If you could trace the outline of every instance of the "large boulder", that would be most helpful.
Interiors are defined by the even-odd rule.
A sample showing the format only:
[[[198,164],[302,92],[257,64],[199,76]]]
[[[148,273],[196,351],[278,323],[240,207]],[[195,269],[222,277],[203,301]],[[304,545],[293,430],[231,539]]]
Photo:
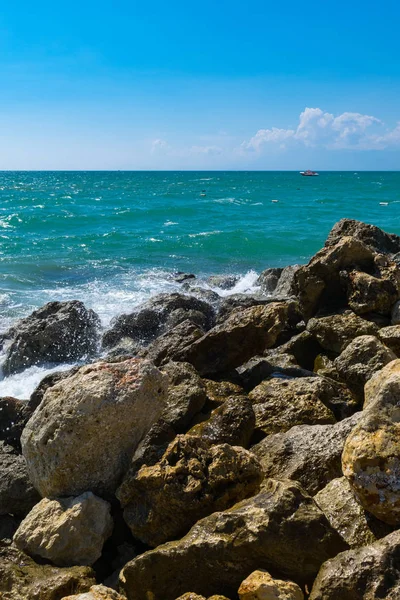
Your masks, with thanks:
[[[80,368],[76,373],[47,389],[41,403],[27,424],[21,438],[23,453],[27,462],[29,474],[34,485],[44,497],[58,497],[68,495],[78,495],[88,490],[100,495],[113,493],[127,469],[134,450],[164,409],[168,379],[151,363],[137,359],[130,359],[116,363],[97,362]]]
[[[161,334],[193,316],[192,311],[204,315],[200,325],[208,329],[213,326],[215,315],[211,305],[195,297],[177,293],[170,294],[159,294],[140,306],[131,313],[122,315],[113,320],[111,329],[103,335],[103,348],[110,348],[116,345],[122,338],[129,337],[142,343],[147,344]],[[178,315],[175,311],[180,311]]]
[[[125,566],[120,577],[122,586],[129,600],[173,600],[189,589],[206,597],[216,592],[235,598],[239,584],[255,569],[264,569],[294,581],[298,584],[312,582],[322,562],[348,547],[330,526],[323,514],[310,497],[304,493],[297,483],[268,480],[262,490],[257,496],[243,501],[225,512],[216,512],[198,522],[185,537],[178,541],[170,542],[139,556]]]
[[[302,425],[293,427],[287,432],[270,435],[250,449],[260,461],[266,477],[273,477],[279,479],[289,479],[299,481],[306,491],[313,495],[325,486],[329,481],[342,475],[341,462],[341,457],[344,445],[346,439],[361,417],[361,413],[357,413],[351,417],[332,425]]]
[[[400,416],[399,405],[400,383],[400,360],[396,360],[388,365],[367,384],[365,389],[366,401],[361,420],[351,433],[346,441],[342,459],[343,473],[347,477],[363,507],[384,522],[398,526],[400,522],[400,488],[399,484],[400,468]]]
[[[60,600],[71,594],[87,592],[95,582],[94,573],[90,567],[78,566],[67,568],[60,568],[44,564],[39,564],[13,546],[6,545],[0,542],[0,597],[5,600]]]
[[[127,599],[114,590],[110,588],[103,585],[93,585],[88,592],[66,596],[61,600],[125,600]]]
[[[162,372],[167,376],[169,385],[164,409],[161,418],[172,426],[177,433],[182,433],[196,414],[202,409],[206,401],[206,388],[200,377],[192,365],[188,363],[169,362],[163,367]]]
[[[348,304],[355,313],[361,315],[375,312],[381,315],[391,315],[393,305],[399,298],[399,293],[400,283],[398,266],[386,259],[386,257],[382,257],[378,267],[373,274],[362,272],[355,270],[348,272],[343,279],[347,285]]]
[[[8,374],[15,373],[33,365],[49,362],[58,363],[79,359],[85,356],[93,354],[96,350],[97,344],[98,330],[100,323],[98,316],[91,310],[87,310],[81,301],[69,301],[67,302],[51,302],[33,312],[30,316],[21,320],[4,335],[9,341],[6,345],[6,356],[3,365],[3,373]]]
[[[260,465],[252,454],[240,447],[233,447],[227,444],[215,445],[205,439],[189,436],[178,436],[168,447],[160,462],[152,466],[143,466],[134,474],[128,473],[117,492],[117,496],[124,508],[124,518],[136,538],[153,547],[181,536],[199,519],[217,510],[224,510],[240,500],[253,494],[258,490],[262,478]]]
[[[323,317],[310,319],[307,324],[307,329],[316,339],[324,350],[338,354],[340,354],[353,339],[359,336],[368,335],[377,336],[379,329],[377,325],[358,316],[350,310],[342,313]]]
[[[212,374],[229,370],[238,366],[253,356],[260,353],[265,349],[274,345],[279,335],[283,330],[287,323],[290,305],[282,302],[265,305],[259,305],[240,311],[235,311],[228,317],[224,323],[213,328],[202,337],[190,345],[183,354],[182,359],[194,365],[201,375]]]
[[[256,570],[247,577],[241,584],[238,591],[239,600],[304,600],[304,595],[300,587],[293,582],[274,579],[266,570]]]
[[[23,520],[14,536],[14,542],[19,549],[34,557],[40,557],[47,560],[59,567],[79,565],[92,566],[101,555],[104,542],[111,535],[113,526],[109,503],[89,492],[74,498],[70,497],[54,500],[42,499]]]
[[[249,399],[252,401],[256,419],[256,429],[267,435],[288,430],[295,425],[308,424],[327,424],[336,422],[333,412],[325,405],[329,403],[333,386],[329,386],[322,377],[300,377],[291,379],[273,378],[263,381],[249,393]]]
[[[348,386],[359,398],[363,398],[364,388],[365,384],[375,373],[379,371],[386,365],[396,358],[394,352],[388,348],[374,336],[364,335],[355,338],[350,344],[348,344],[339,357],[335,359],[334,363],[339,376],[345,381]]]
[[[331,246],[336,244],[345,236],[351,236],[359,240],[376,252],[383,253],[396,253],[400,251],[400,237],[394,234],[389,234],[375,226],[356,220],[344,218],[339,221],[334,225],[327,238],[324,246]]]
[[[314,600],[397,600],[400,596],[400,531],[396,531],[372,544],[343,552],[323,564],[314,583],[309,599]]]
[[[146,349],[142,351],[143,355],[158,366],[168,363],[169,361],[180,360],[188,346],[189,346],[197,340],[204,336],[204,330],[189,320],[185,320],[160,336],[149,345]]]
[[[18,516],[25,516],[40,499],[39,495],[33,487],[28,475],[27,465],[24,457],[17,453],[12,447],[0,442],[0,515],[12,514]]]
[[[321,490],[314,496],[314,500],[324,513],[330,523],[340,534],[350,547],[357,547],[369,544],[387,535],[391,532],[391,528],[363,509],[363,508],[357,500],[350,484],[345,477],[340,477],[329,482],[326,487]]]

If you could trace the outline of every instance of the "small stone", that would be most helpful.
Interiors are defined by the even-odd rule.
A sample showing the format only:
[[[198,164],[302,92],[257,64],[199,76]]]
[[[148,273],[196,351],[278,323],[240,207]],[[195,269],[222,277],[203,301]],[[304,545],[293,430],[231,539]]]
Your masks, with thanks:
[[[275,579],[266,571],[258,570],[250,574],[242,583],[239,588],[238,593],[240,600],[304,600],[304,596],[300,587],[294,582]]]
[[[91,587],[89,591],[84,593],[75,595],[67,596],[63,597],[62,600],[126,600],[126,597],[120,595],[119,593],[112,589],[103,585],[96,585]]]
[[[50,561],[57,566],[92,565],[101,555],[103,545],[105,541],[112,533],[113,523],[110,513],[110,504],[90,492],[75,498],[64,498],[55,500],[43,499],[36,505],[22,522],[14,536],[14,542],[19,549],[33,556],[39,556]]]

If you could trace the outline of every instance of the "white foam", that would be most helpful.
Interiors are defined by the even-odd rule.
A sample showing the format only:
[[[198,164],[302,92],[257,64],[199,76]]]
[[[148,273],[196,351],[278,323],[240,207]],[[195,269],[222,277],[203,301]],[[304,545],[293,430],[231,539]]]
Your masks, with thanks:
[[[214,291],[216,291],[220,296],[225,297],[235,294],[250,294],[258,292],[261,289],[255,285],[259,274],[253,270],[249,270],[245,275],[240,278],[233,288],[226,290],[221,288],[209,286],[208,287]]]
[[[64,371],[69,369],[75,364],[63,364],[48,368],[35,366],[27,369],[20,373],[7,377],[0,381],[0,396],[10,396],[18,399],[25,400],[29,399],[31,394],[46,375],[59,371]]]

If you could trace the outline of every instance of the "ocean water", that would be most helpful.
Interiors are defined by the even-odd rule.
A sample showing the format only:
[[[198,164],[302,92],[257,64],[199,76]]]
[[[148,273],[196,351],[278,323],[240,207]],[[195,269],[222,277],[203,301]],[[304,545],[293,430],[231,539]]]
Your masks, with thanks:
[[[234,291],[251,292],[258,273],[268,267],[306,262],[321,246],[334,223],[344,217],[359,219],[379,226],[388,231],[400,234],[400,172],[321,172],[319,177],[305,178],[294,172],[0,172],[0,333],[14,322],[50,300],[79,299],[99,314],[105,328],[113,316],[129,311],[151,296],[162,291],[177,291],[180,287],[170,276],[175,271],[191,272],[204,281],[209,274],[235,274],[242,277]],[[0,380],[0,394],[26,398],[49,369],[35,367],[19,375]]]

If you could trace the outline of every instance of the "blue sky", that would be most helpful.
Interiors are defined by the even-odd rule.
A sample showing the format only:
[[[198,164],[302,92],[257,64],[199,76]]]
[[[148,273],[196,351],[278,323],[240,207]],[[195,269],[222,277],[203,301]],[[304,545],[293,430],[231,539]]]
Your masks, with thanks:
[[[0,13],[0,169],[399,169],[400,163],[400,67],[399,4],[389,0],[379,5],[368,0],[321,2],[216,1],[188,2],[83,1],[55,2],[22,0],[16,4],[5,2]]]

